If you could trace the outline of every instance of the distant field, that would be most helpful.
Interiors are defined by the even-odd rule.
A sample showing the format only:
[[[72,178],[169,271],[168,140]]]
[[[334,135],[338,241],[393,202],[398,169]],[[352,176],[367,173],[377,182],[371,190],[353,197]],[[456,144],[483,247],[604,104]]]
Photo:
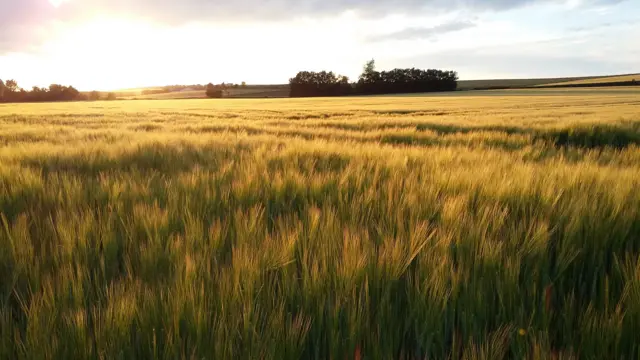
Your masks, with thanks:
[[[249,86],[245,88],[232,88],[225,90],[224,95],[225,98],[274,98],[289,97],[289,90],[288,85],[280,85],[260,86]],[[189,99],[206,98],[206,94],[204,90],[199,90],[195,91],[179,91],[157,94],[140,95],[139,93],[135,94],[122,93],[120,97],[122,99],[128,100],[132,99],[143,100],[159,100],[182,99]]]
[[[139,95],[144,91],[155,91],[162,90],[162,87],[149,87],[147,88],[140,88],[124,89],[113,91],[115,93],[120,97],[125,96],[132,96]]]
[[[603,83],[627,81],[631,81],[635,78],[640,80],[640,75],[624,75],[620,76],[604,76],[557,78],[523,79],[507,79],[485,80],[462,80],[458,82],[458,90],[482,89],[497,88],[520,88],[525,87],[548,86],[599,83]]]
[[[163,87],[145,87],[141,88],[132,88],[126,89],[116,90],[117,93],[141,93],[142,91],[149,90],[163,90]]]
[[[621,86],[615,86],[613,87],[594,87],[582,88],[578,87],[538,88],[509,89],[495,90],[473,90],[456,92],[428,93],[416,95],[414,94],[402,94],[396,96],[403,96],[410,97],[414,96],[437,97],[450,97],[454,98],[465,97],[496,97],[519,96],[529,97],[532,96],[561,96],[559,97],[578,96],[611,95],[640,95],[640,87],[636,86],[631,86],[627,87]]]
[[[271,86],[249,86],[246,88],[235,88],[227,90],[224,97],[237,98],[274,98],[289,97],[289,85],[273,85]]]
[[[637,359],[640,355],[640,130],[640,92],[539,90],[526,93],[467,92],[462,96],[394,96],[306,99],[113,101],[0,105],[0,359]]]
[[[462,80],[458,82],[458,90],[465,90],[483,88],[493,88],[524,87],[530,87],[539,85],[543,85],[551,83],[557,83],[567,81],[593,79],[593,77],[586,77],[582,78],[550,78],[528,79],[504,79],[482,80]]]
[[[623,75],[619,76],[583,77],[557,78],[521,79],[468,80],[462,80],[458,82],[458,90],[485,90],[498,89],[505,90],[511,88],[525,88],[530,87],[572,85],[602,83],[613,83],[617,82],[630,81],[637,78],[640,82],[640,75]],[[224,98],[281,98],[289,96],[289,86],[286,84],[278,85],[252,85],[242,88],[232,88],[225,91]],[[190,99],[206,98],[205,91],[179,91],[157,94],[142,95],[141,92],[145,90],[158,90],[162,88],[151,88],[129,89],[117,91],[119,99],[129,100],[133,99],[140,100],[157,100]]]
[[[634,75],[629,75],[606,77],[602,77],[586,79],[563,82],[562,81],[553,83],[545,84],[543,85],[552,86],[580,85],[589,84],[612,83],[629,82],[634,80],[640,83],[640,74],[632,74]]]
[[[143,95],[138,93],[126,96],[119,97],[120,99],[129,100],[133,99],[140,100],[165,100],[182,99],[186,99],[205,98],[205,90],[197,90],[195,91],[181,91],[171,92],[156,94],[151,94]]]

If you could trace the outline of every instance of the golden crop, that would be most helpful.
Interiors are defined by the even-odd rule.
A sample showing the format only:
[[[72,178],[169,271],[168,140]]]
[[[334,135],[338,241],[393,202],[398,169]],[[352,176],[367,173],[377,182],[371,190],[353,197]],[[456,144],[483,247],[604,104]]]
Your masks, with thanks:
[[[0,105],[0,359],[79,358],[307,359],[381,358],[433,359],[450,358],[635,358],[639,355],[640,307],[640,93],[612,91],[590,92],[577,90],[564,95],[496,96],[368,97],[325,99],[142,101]]]

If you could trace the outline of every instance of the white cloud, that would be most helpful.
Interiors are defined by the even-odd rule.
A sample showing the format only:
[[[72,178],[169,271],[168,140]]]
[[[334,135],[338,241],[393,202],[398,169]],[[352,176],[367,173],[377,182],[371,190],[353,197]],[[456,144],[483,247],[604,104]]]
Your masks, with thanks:
[[[114,12],[79,17],[81,0],[72,0],[56,9],[44,0],[37,0],[46,4],[48,9],[35,7],[33,12],[24,13],[14,1],[7,8],[17,15],[42,19],[37,26],[29,28],[24,25],[17,35],[33,31],[29,41],[12,36],[13,43],[0,43],[0,78],[15,78],[24,85],[47,85],[54,82],[74,85],[82,89],[102,89],[186,83],[221,82],[284,83],[299,70],[330,70],[356,78],[366,60],[375,58],[380,68],[407,67],[439,68],[458,70],[463,78],[515,76],[536,77],[601,74],[628,72],[638,61],[638,27],[633,21],[640,13],[630,2],[608,7],[612,13],[605,20],[588,5],[596,2],[585,0],[576,9],[567,10],[566,1],[495,1],[481,6],[478,1],[447,2],[436,0],[426,2],[451,9],[444,12],[391,13],[385,16],[369,17],[358,11],[343,11],[333,16],[316,16],[292,9],[292,14],[307,14],[274,22],[272,18],[250,21],[215,21],[179,22],[180,14],[167,23],[152,15],[171,5],[164,0],[145,17],[115,15],[119,9],[142,7],[145,2],[117,1],[109,8]],[[365,2],[354,0],[343,2],[334,1],[324,5],[310,4],[300,6],[323,6],[327,9],[338,9]],[[425,2],[401,0],[398,9],[409,9]],[[513,8],[508,11],[497,12],[469,11],[470,5],[480,9]],[[264,8],[283,6],[287,0],[265,3]],[[108,5],[100,0],[84,0],[89,3]],[[522,9],[513,6],[534,3],[538,3]],[[2,56],[2,49],[10,49],[12,53]],[[4,10],[5,0],[0,0]]]

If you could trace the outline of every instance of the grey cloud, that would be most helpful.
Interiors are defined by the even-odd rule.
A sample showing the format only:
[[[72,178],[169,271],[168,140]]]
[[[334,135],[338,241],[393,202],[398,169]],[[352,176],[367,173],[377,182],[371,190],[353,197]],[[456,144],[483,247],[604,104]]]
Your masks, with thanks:
[[[407,28],[403,30],[387,34],[373,36],[369,37],[369,41],[374,42],[392,40],[407,40],[426,39],[435,37],[435,36],[458,31],[474,27],[477,26],[473,23],[468,21],[455,21],[432,27],[415,27]]]
[[[506,78],[525,78],[534,77],[545,78],[575,76],[587,76],[620,74],[637,72],[637,63],[631,54],[634,52],[619,45],[621,56],[617,59],[611,59],[590,57],[587,52],[580,52],[579,47],[573,47],[565,40],[552,41],[527,44],[516,47],[507,52],[502,49],[493,48],[453,50],[426,54],[400,60],[398,66],[403,67],[409,66],[452,69],[458,71],[462,79],[472,79],[476,73],[495,74],[507,74]],[[544,54],[546,49],[545,45],[554,45],[567,49],[563,52],[551,51],[549,55]],[[523,52],[523,47],[542,47],[539,54]]]
[[[537,3],[563,3],[567,0],[71,0],[56,9],[46,0],[0,0],[0,54],[24,43],[33,43],[34,37],[30,27],[46,25],[51,20],[72,21],[95,15],[123,15],[170,24],[181,24],[193,21],[250,21],[254,20],[269,21],[281,21],[301,16],[316,17],[332,16],[347,10],[354,10],[363,16],[378,17],[393,13],[427,14],[444,13],[461,10],[484,11],[502,11]],[[585,0],[590,4],[614,4],[625,0]],[[19,25],[24,29],[18,30]]]
[[[559,1],[564,0],[391,0],[231,0],[71,0],[55,10],[47,0],[0,0],[0,26],[9,26],[22,23],[35,24],[47,19],[68,20],[81,18],[94,14],[114,14],[145,18],[165,23],[182,23],[203,20],[230,21],[247,20],[281,20],[303,16],[315,17],[332,16],[347,10],[353,10],[364,16],[374,17],[392,13],[439,13],[463,9],[482,10],[505,10],[536,2]]]
[[[93,13],[105,14],[114,13],[145,17],[165,22],[182,22],[212,19],[221,21],[238,19],[265,20],[275,19],[280,20],[296,16],[323,16],[332,15],[348,10],[355,10],[366,16],[380,16],[391,13],[438,13],[465,9],[482,11],[486,10],[501,11],[536,3],[564,3],[568,0],[212,0],[71,0],[55,10],[46,0],[0,0],[0,21],[18,22],[26,20],[37,20],[43,16],[52,16],[60,18],[73,18]],[[587,0],[583,3],[596,4],[609,4],[621,2],[625,0]]]
[[[568,0],[221,0],[89,0],[75,0],[77,5],[81,3],[85,6],[103,9],[105,11],[127,12],[159,19],[182,22],[191,20],[208,19],[224,20],[229,19],[244,19],[279,20],[289,18],[293,16],[328,16],[349,10],[354,10],[365,16],[383,16],[390,13],[401,13],[422,14],[439,13],[459,10],[492,11],[502,11],[537,3],[566,3]],[[626,0],[583,0],[582,6],[602,5],[619,3]]]
[[[636,25],[638,20],[616,20],[616,23],[610,22],[606,22],[592,25],[588,26],[581,26],[569,27],[567,30],[574,32],[583,32],[599,30],[611,28],[616,27],[627,27],[631,25]]]
[[[29,47],[33,41],[37,39],[37,34],[36,27],[54,18],[55,15],[53,6],[46,0],[0,0],[0,55],[7,52],[22,50]]]

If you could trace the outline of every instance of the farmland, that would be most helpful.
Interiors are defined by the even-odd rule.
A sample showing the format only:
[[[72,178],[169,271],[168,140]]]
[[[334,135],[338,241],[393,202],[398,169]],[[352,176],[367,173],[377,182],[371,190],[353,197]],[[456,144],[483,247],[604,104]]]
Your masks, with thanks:
[[[237,88],[233,87],[224,90],[224,98],[280,98],[289,96],[289,89],[288,85],[248,85],[250,86]],[[153,94],[141,94],[140,90],[136,92],[119,92],[118,94],[120,99],[153,100],[193,99],[206,98],[205,90],[179,91],[168,92]]]
[[[640,91],[469,92],[464,96],[392,96],[300,99],[208,100],[204,99],[0,105],[0,359],[82,358],[302,359],[500,359],[639,358],[640,320]]]
[[[563,82],[559,82],[548,84],[542,84],[548,86],[565,86],[588,85],[605,84],[622,83],[636,81],[640,82],[640,74],[632,74],[630,75],[622,75],[618,76],[602,77],[586,79],[578,79],[570,81]]]
[[[536,87],[555,87],[559,88],[603,84],[598,90],[610,90],[605,86],[625,82],[630,82],[635,79],[640,79],[640,75],[620,75],[616,76],[582,77],[560,78],[506,79],[480,80],[459,80],[457,89],[466,91],[475,90],[500,89],[492,92],[514,89],[523,90],[525,95],[532,95]],[[288,84],[280,85],[249,85],[245,87],[230,87],[224,91],[224,97],[240,99],[245,98],[278,98],[289,97],[290,88]],[[146,90],[161,90],[161,88],[145,88],[138,89],[121,90],[117,92],[117,98],[128,100],[165,100],[206,98],[205,90],[179,91],[170,91],[153,94],[141,94]],[[485,94],[477,92],[462,95],[480,96]],[[550,95],[549,90],[540,95]],[[504,95],[513,95],[513,92],[508,92]],[[444,93],[440,95],[448,96],[453,95]],[[487,95],[495,96],[494,92]],[[452,94],[457,97],[461,94]]]
[[[599,78],[600,77],[578,77],[576,78],[542,78],[520,79],[498,79],[476,80],[460,80],[458,83],[458,89],[462,90],[466,90],[486,88],[517,88],[541,86],[552,84],[559,84],[572,81],[587,81]]]

